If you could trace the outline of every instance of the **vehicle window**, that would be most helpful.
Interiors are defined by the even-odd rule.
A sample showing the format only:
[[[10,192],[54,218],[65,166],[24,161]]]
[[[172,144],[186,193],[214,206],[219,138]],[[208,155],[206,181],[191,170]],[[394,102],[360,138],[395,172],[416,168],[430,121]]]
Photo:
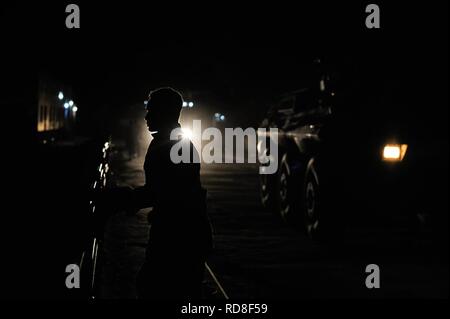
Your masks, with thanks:
[[[316,105],[314,97],[312,90],[308,89],[297,94],[296,96],[295,103],[295,107],[296,111],[300,111],[301,112],[310,110],[316,107]]]

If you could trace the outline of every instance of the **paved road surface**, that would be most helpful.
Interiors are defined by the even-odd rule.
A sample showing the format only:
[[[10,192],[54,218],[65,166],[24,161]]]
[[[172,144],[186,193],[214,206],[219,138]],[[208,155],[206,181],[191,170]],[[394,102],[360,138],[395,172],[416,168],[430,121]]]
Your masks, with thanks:
[[[262,209],[259,200],[257,167],[250,165],[204,165],[201,172],[203,185],[208,191],[208,200],[210,216],[214,226],[216,250],[209,262],[231,298],[269,298],[284,299],[307,298],[336,298],[359,297],[365,298],[428,297],[448,297],[448,249],[432,242],[427,232],[413,233],[400,226],[368,226],[351,229],[345,238],[333,244],[321,245],[312,242],[298,231],[283,223],[276,217]],[[146,211],[142,210],[136,217],[127,217],[122,214],[115,215],[108,224],[105,240],[105,251],[106,261],[103,274],[102,298],[131,298],[135,296],[134,279],[142,261],[149,227],[146,223]],[[120,159],[115,166],[119,185],[137,186],[143,183],[142,158],[130,160]],[[381,272],[381,289],[371,291],[365,287],[365,267],[373,263],[379,265]]]

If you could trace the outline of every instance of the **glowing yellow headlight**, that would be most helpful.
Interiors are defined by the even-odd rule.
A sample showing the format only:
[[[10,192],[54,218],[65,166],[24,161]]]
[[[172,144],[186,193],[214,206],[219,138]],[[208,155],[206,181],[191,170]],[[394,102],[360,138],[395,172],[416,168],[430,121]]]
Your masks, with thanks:
[[[392,162],[398,161],[402,161],[406,153],[408,145],[406,144],[388,144],[384,146],[383,151],[383,156],[382,156],[384,161],[394,161]]]

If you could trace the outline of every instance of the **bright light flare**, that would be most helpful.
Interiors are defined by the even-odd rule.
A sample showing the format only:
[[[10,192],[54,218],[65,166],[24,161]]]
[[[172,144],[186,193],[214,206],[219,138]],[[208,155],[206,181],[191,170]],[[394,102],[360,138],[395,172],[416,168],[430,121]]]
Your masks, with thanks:
[[[181,129],[182,133],[182,138],[186,139],[190,139],[191,140],[193,136],[193,133],[191,129],[187,128],[183,128]]]
[[[408,145],[406,144],[388,144],[384,146],[383,151],[383,160],[386,161],[397,162],[402,161],[406,153]]]

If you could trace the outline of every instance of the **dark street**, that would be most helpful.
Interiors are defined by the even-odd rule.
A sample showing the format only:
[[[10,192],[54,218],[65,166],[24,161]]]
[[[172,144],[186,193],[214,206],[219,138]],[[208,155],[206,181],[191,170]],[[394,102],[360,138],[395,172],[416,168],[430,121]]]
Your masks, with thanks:
[[[207,189],[209,213],[215,232],[215,251],[208,262],[231,299],[273,300],[325,298],[448,298],[448,243],[433,237],[430,229],[423,225],[413,231],[403,221],[393,219],[385,221],[373,220],[369,223],[349,223],[345,233],[330,243],[315,243],[297,228],[282,221],[280,217],[264,210],[260,203],[258,173],[256,165],[203,164],[201,174],[203,185]],[[108,223],[105,238],[105,262],[101,292],[102,298],[135,298],[134,283],[136,275],[143,261],[149,228],[146,217],[148,210],[142,210],[133,218],[122,213],[114,216]],[[137,186],[143,183],[143,157],[129,160],[119,151],[115,168],[119,185]],[[373,263],[379,265],[381,270],[381,290],[370,291],[365,287],[366,266]],[[209,283],[213,288],[215,283]]]
[[[333,309],[327,301],[337,299],[340,306],[353,299],[370,303],[395,300],[408,299],[410,305],[424,299],[449,300],[448,121],[448,2],[415,3],[378,1],[373,3],[322,1],[292,3],[216,3],[84,2],[33,3],[11,2],[0,5],[2,133],[1,149],[2,185],[2,213],[0,237],[0,299],[67,300],[95,304],[128,300],[163,312],[159,318],[262,318],[274,318],[277,310],[293,310],[303,315],[300,301],[319,300],[309,309]]]

